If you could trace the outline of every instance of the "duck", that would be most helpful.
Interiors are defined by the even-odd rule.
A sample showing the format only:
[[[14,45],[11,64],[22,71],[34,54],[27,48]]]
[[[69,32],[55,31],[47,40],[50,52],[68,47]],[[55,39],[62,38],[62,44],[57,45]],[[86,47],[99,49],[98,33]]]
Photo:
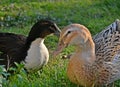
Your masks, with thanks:
[[[41,19],[33,25],[28,35],[29,36],[26,36],[18,34],[10,33],[0,32],[0,50],[1,54],[0,61],[0,65],[4,65],[7,71],[10,67],[14,67],[15,66],[15,62],[19,64],[22,63],[23,63],[24,67],[27,71],[38,70],[43,66],[46,65],[49,59],[49,53],[47,48],[44,43],[45,38],[49,35],[52,34],[56,35],[58,38],[60,34],[60,30],[56,23],[50,20],[45,19]]]
[[[53,53],[54,56],[57,56],[63,49],[69,47],[67,46],[71,45],[75,46],[75,51],[70,57],[67,68],[67,75],[70,81],[80,86],[87,87],[99,87],[112,86],[111,84],[115,83],[113,82],[120,79],[120,21],[118,20],[117,20],[111,24],[99,33],[92,37],[92,36],[88,28],[83,25],[76,23],[71,24],[64,27],[61,32],[60,35],[58,45]]]

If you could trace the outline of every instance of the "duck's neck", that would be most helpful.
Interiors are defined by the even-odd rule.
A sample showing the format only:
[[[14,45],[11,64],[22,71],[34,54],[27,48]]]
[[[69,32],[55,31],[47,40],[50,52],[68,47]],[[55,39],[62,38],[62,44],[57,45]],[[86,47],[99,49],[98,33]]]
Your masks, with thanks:
[[[78,45],[76,48],[76,55],[80,56],[77,58],[81,58],[79,59],[81,60],[85,63],[94,63],[95,59],[96,59],[95,56],[95,46],[93,41],[90,37],[90,39],[88,39],[88,41],[84,44],[81,46]]]

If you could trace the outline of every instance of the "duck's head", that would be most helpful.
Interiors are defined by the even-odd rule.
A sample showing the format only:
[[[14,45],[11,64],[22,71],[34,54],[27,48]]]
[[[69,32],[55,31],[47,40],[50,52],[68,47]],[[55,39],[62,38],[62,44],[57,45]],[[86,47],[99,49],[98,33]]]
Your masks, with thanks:
[[[60,33],[60,30],[57,25],[53,22],[49,20],[41,20],[39,21],[33,25],[33,26],[30,32],[29,31],[28,39],[33,40],[35,40],[37,38],[45,38],[47,35],[52,34],[53,34],[59,37]]]
[[[72,24],[67,26],[63,29],[62,30],[62,31],[60,35],[59,42],[56,50],[53,52],[54,56],[58,55],[63,49],[69,45],[73,45],[78,46],[78,45],[82,47],[87,41],[90,36],[91,39],[91,35],[89,31],[85,26],[78,24]]]

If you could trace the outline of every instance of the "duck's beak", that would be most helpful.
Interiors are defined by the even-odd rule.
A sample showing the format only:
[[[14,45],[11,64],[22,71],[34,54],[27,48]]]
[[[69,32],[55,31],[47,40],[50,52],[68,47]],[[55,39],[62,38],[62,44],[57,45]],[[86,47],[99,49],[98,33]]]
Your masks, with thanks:
[[[60,31],[61,33],[60,29],[57,29],[54,34],[55,35],[58,37],[60,37]]]
[[[58,25],[55,25],[56,29],[55,28],[54,35],[57,35],[55,36],[60,37],[61,29],[60,31],[59,27],[56,26]]]
[[[62,50],[68,45],[66,45],[62,42],[61,41],[59,42],[57,47],[53,53],[54,58],[55,57],[61,52],[62,52]]]

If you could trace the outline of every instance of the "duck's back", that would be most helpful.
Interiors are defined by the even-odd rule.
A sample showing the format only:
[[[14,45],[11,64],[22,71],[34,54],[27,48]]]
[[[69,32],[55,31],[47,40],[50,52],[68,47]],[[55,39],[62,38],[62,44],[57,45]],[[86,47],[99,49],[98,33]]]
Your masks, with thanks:
[[[3,53],[8,53],[10,50],[19,48],[25,44],[26,38],[25,36],[21,35],[14,34],[10,33],[0,33],[0,51],[5,52]]]
[[[18,61],[18,63],[21,59],[19,57],[23,56],[18,54],[20,54],[20,49],[22,49],[22,48],[25,44],[26,40],[26,37],[22,35],[19,35],[11,33],[0,33],[0,53],[1,51],[0,58],[0,65],[8,65],[8,62],[10,62]]]
[[[117,52],[120,48],[120,21],[118,20],[117,20],[114,22],[105,29],[99,33],[94,36],[93,39],[95,43],[95,47],[96,57],[100,62],[100,60],[108,62],[106,61],[112,61]]]

